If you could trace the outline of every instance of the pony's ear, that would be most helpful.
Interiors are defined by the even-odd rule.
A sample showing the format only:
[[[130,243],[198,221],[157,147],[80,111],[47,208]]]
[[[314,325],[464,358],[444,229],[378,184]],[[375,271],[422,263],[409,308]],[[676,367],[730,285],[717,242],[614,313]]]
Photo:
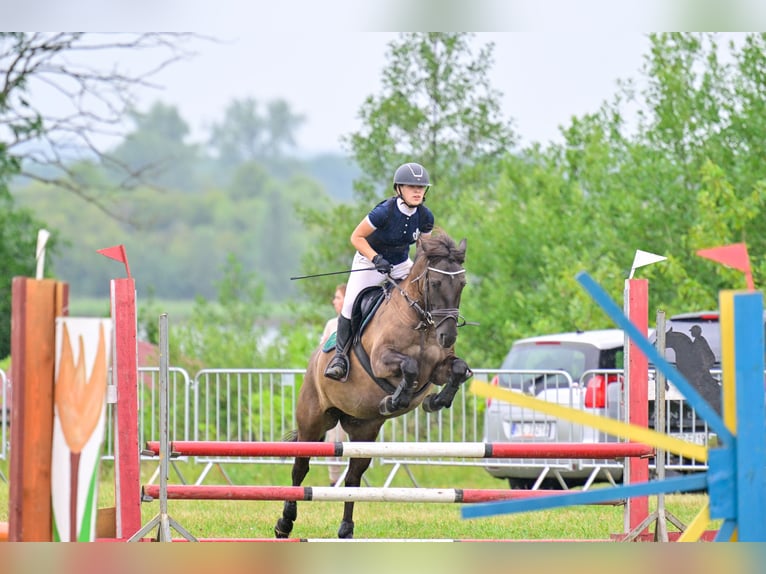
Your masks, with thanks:
[[[461,264],[465,263],[466,241],[465,237],[461,242],[457,245],[452,254],[453,258]]]

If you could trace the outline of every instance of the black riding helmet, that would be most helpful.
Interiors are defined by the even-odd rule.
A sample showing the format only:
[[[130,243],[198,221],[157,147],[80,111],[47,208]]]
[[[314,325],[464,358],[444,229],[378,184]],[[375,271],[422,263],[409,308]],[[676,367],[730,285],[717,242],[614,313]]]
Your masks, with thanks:
[[[430,181],[428,171],[421,165],[414,162],[407,162],[396,169],[393,179],[393,188],[401,198],[401,194],[396,186],[401,185],[425,186],[424,199],[430,187]]]

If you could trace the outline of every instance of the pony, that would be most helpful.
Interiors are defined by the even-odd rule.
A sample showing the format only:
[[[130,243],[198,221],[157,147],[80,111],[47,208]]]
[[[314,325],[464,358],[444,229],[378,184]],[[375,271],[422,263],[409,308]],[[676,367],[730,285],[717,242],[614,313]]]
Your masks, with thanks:
[[[466,362],[455,355],[454,348],[462,318],[458,316],[461,294],[466,283],[464,266],[466,239],[458,244],[440,229],[418,239],[413,267],[407,277],[397,284],[388,277],[389,289],[375,287],[377,308],[371,315],[363,310],[370,294],[363,292],[356,301],[352,322],[354,334],[349,373],[345,383],[326,378],[323,374],[332,354],[319,347],[311,355],[297,401],[296,410],[297,429],[287,439],[295,441],[324,441],[325,433],[339,422],[351,441],[375,441],[384,422],[421,406],[429,413],[451,407],[459,386],[473,375]],[[286,501],[275,527],[276,538],[288,538],[297,517],[297,501]],[[371,458],[350,458],[345,481],[345,487],[359,487]],[[338,535],[341,539],[354,538],[353,502],[346,502]],[[309,470],[309,457],[296,457],[292,469],[292,486],[300,486]],[[427,393],[434,386],[441,387],[438,393]]]

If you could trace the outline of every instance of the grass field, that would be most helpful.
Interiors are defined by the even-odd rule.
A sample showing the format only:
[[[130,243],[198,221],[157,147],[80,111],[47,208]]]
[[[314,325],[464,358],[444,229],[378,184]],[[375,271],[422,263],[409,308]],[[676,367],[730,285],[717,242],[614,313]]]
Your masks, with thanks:
[[[510,539],[539,540],[562,539],[570,540],[609,539],[610,535],[623,533],[623,506],[586,506],[476,519],[461,519],[459,504],[439,503],[401,503],[359,502],[355,510],[355,539]],[[171,517],[197,538],[272,538],[274,526],[281,513],[283,503],[267,501],[208,501],[170,500],[168,512]],[[411,470],[420,487],[436,488],[505,488],[507,483],[493,478],[479,467],[427,467],[412,464]],[[343,510],[342,502],[298,502],[298,518],[291,536],[298,538],[335,538]],[[224,469],[235,484],[268,485],[290,485],[290,464],[253,465],[247,464],[229,464]],[[707,496],[699,494],[666,496],[666,508],[686,525],[697,514]],[[99,495],[99,508],[114,506],[113,465],[107,462],[102,465],[102,478]],[[327,486],[327,466],[315,465],[304,483],[308,486]],[[365,474],[371,486],[382,486],[392,467],[378,465]],[[177,467],[186,481],[192,484],[202,470],[202,465],[178,461]],[[142,524],[146,524],[159,513],[159,501],[142,503]],[[8,483],[0,483],[0,521],[6,521],[8,513]],[[226,484],[225,474],[214,468],[205,479],[204,484]],[[400,471],[390,486],[411,488],[412,483],[404,471]],[[144,461],[141,465],[145,483],[158,466],[156,461]],[[181,480],[171,466],[169,483],[180,484]],[[650,498],[650,511],[656,507],[656,498]],[[8,477],[6,460],[0,467]],[[677,530],[669,524],[668,531]]]

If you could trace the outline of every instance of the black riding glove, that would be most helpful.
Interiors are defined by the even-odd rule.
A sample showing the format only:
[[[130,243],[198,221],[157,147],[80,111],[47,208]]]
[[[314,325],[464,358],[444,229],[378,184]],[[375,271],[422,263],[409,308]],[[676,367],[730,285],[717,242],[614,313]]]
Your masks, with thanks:
[[[392,268],[392,264],[380,255],[380,254],[376,254],[372,261],[377,271],[382,274],[389,274]]]

